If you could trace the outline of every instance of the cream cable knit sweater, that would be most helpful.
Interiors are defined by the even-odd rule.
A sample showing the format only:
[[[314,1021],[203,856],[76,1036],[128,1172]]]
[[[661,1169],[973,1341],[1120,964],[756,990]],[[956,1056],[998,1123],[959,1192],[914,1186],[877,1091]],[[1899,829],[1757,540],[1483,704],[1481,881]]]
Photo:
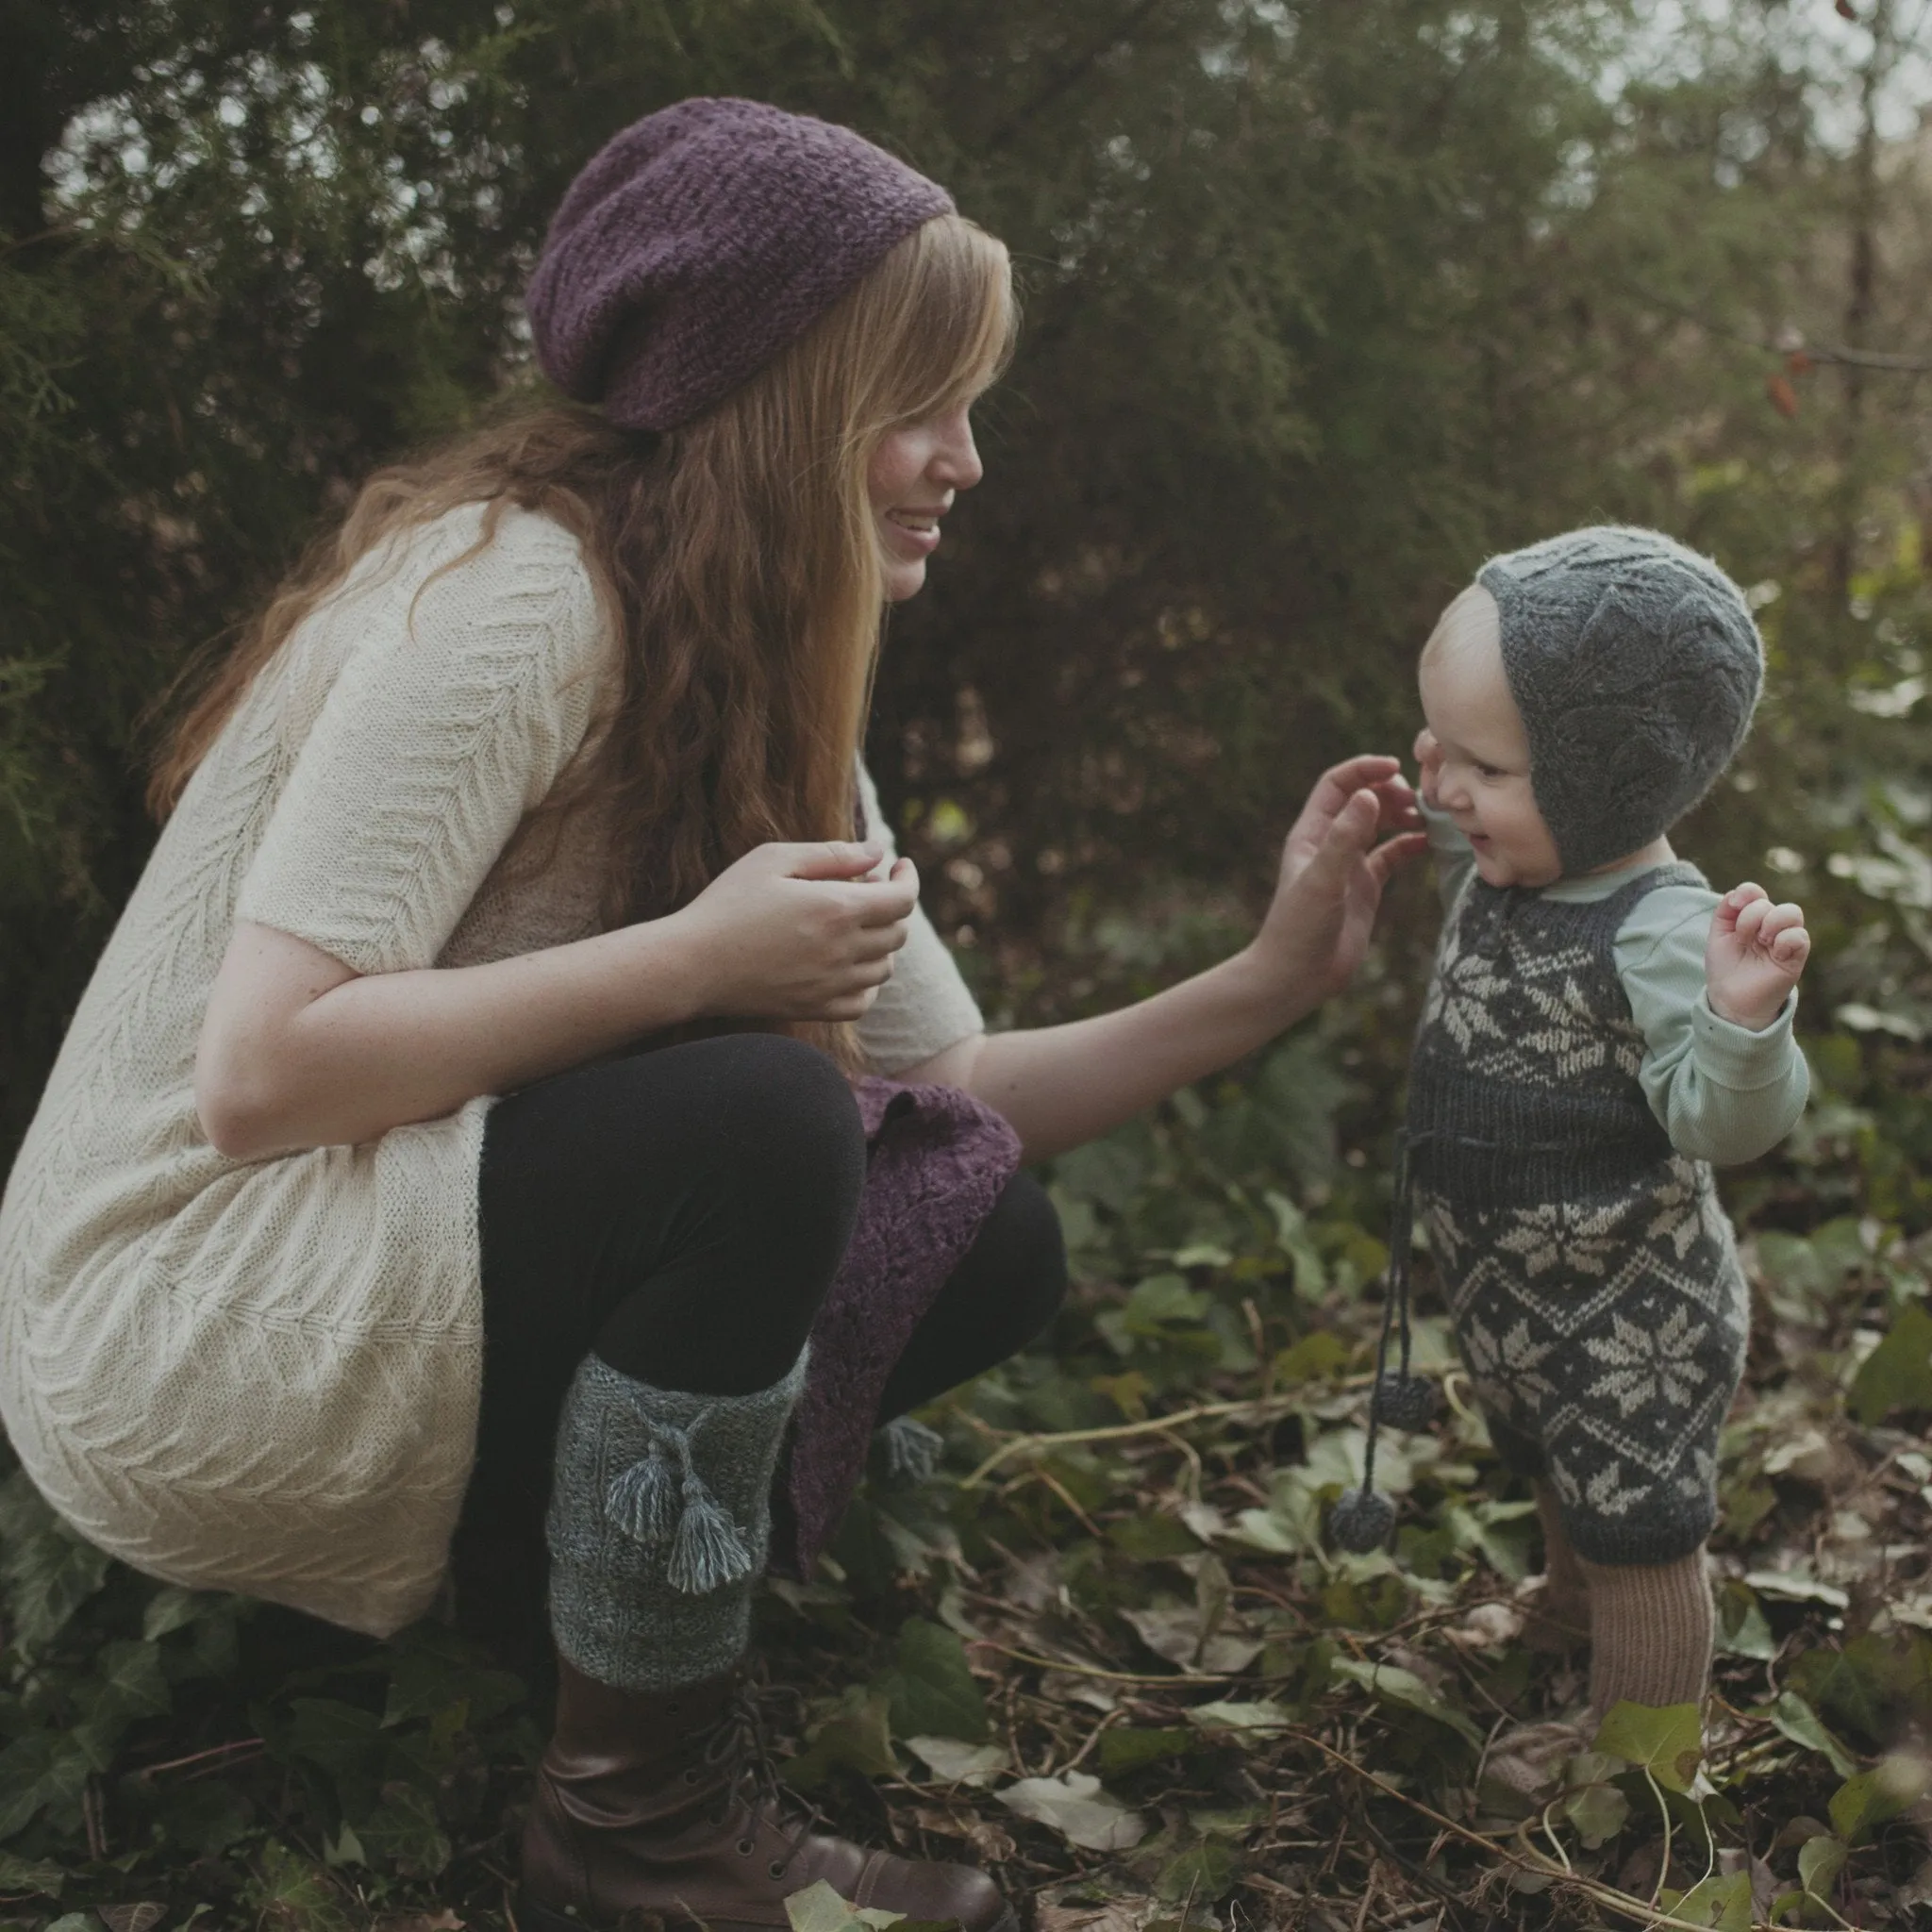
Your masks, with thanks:
[[[172,818],[84,995],[0,1207],[0,1416],[25,1468],[57,1510],[91,1541],[143,1571],[188,1587],[243,1591],[380,1636],[422,1613],[436,1591],[473,1455],[481,1354],[475,1193],[487,1099],[373,1141],[243,1163],[224,1158],[200,1134],[192,1091],[194,1054],[209,988],[238,917],[295,933],[363,973],[475,963],[576,939],[595,930],[595,865],[589,841],[520,841],[520,829],[581,745],[612,662],[576,542],[550,520],[511,509],[487,550],[427,582],[477,541],[480,511],[457,511],[370,559],[298,630],[229,722]],[[976,1006],[921,914],[892,979],[860,1032],[869,1058],[886,1073],[912,1064],[979,1028]]]

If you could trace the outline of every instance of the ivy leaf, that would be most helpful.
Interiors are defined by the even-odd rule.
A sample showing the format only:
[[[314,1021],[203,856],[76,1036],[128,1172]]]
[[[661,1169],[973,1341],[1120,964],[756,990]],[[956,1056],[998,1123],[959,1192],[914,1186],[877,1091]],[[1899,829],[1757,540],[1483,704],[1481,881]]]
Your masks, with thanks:
[[[1800,1847],[1797,1863],[1800,1881],[1806,1893],[1822,1902],[1827,1901],[1849,1855],[1849,1846],[1839,1839],[1822,1834],[1808,1840]]]
[[[452,1710],[461,1710],[460,1728],[488,1721],[521,1703],[527,1692],[520,1679],[506,1672],[485,1667],[468,1657],[424,1640],[418,1640],[394,1661],[381,1722],[386,1729],[418,1718],[432,1718]]]
[[[434,1878],[446,1868],[452,1856],[452,1843],[441,1826],[431,1795],[415,1786],[393,1780],[382,1788],[382,1802],[373,1814],[357,1824],[356,1831],[366,1864],[390,1867],[405,1878]]]
[[[1722,1585],[1716,1593],[1717,1648],[1723,1653],[1766,1662],[1776,1655],[1777,1645],[1755,1591],[1732,1579]]]
[[[373,1712],[334,1700],[298,1697],[291,1702],[292,1721],[289,1736],[289,1751],[339,1777],[366,1770],[380,1746],[379,1721]]]
[[[1108,1525],[1108,1541],[1135,1561],[1151,1561],[1197,1554],[1200,1544],[1184,1523],[1169,1515],[1147,1515],[1126,1518]]]
[[[27,1649],[42,1649],[61,1632],[77,1610],[103,1587],[111,1563],[108,1557],[81,1540],[52,1513],[23,1472],[17,1471],[0,1485],[0,1589],[9,1611],[14,1641]]]
[[[1704,1756],[1699,1706],[1693,1702],[1665,1707],[1649,1707],[1620,1699],[1600,1723],[1593,1747],[1647,1771],[1663,1788],[1682,1793],[1690,1792]]]
[[[1133,1848],[1146,1833],[1146,1822],[1106,1792],[1095,1776],[1071,1770],[1058,1778],[1038,1777],[1024,1779],[996,1793],[1000,1803],[1022,1817],[1047,1825],[1075,1846],[1091,1851],[1120,1851]]]
[[[1056,1157],[1053,1169],[1055,1185],[1072,1199],[1096,1203],[1117,1213],[1126,1210],[1145,1177],[1145,1163],[1124,1141],[1124,1136],[1108,1136]]]
[[[1278,1385],[1291,1387],[1303,1382],[1325,1380],[1341,1373],[1352,1356],[1348,1344],[1327,1329],[1317,1329],[1277,1353],[1274,1359],[1274,1374]]]
[[[901,1626],[896,1666],[882,1676],[876,1687],[888,1700],[892,1729],[897,1736],[929,1735],[955,1738],[973,1744],[985,1741],[989,1730],[984,1698],[969,1668],[962,1640],[953,1629],[915,1617]]]
[[[11,1838],[45,1809],[60,1828],[70,1829],[78,1824],[80,1797],[92,1766],[86,1753],[71,1737],[51,1729],[31,1729],[0,1751],[0,1839]]]
[[[254,1828],[254,1807],[246,1795],[220,1778],[204,1778],[175,1785],[162,1793],[158,1809],[163,1830],[174,1842],[205,1857],[217,1857]]]
[[[1878,1741],[1891,1733],[1902,1717],[1924,1716],[1932,1700],[1932,1644],[1916,1633],[1907,1641],[1890,1640],[1867,1632],[1836,1650],[1818,1648],[1797,1658],[1787,1680],[1814,1708],[1830,1712],[1859,1734]]]
[[[1481,1748],[1482,1737],[1471,1719],[1449,1705],[1410,1672],[1392,1665],[1364,1662],[1357,1659],[1337,1657],[1330,1667],[1333,1674],[1363,1685],[1375,1698],[1409,1707],[1455,1731],[1475,1748]]]
[[[1177,1728],[1131,1728],[1123,1725],[1101,1733],[1098,1755],[1102,1771],[1108,1774],[1128,1773],[1157,1762],[1188,1756],[1201,1747],[1202,1741],[1193,1731]]]
[[[1835,1832],[1850,1845],[1860,1844],[1875,1826],[1899,1815],[1924,1796],[1932,1784],[1932,1769],[1917,1758],[1895,1755],[1885,1757],[1876,1766],[1847,1780],[1830,1801],[1828,1811]]]
[[[1228,1730],[1257,1739],[1278,1734],[1291,1724],[1291,1714],[1281,1705],[1265,1700],[1252,1702],[1218,1701],[1191,1707],[1186,1714],[1190,1721],[1205,1730]]]
[[[902,1740],[927,1767],[936,1778],[944,1783],[984,1787],[995,1775],[1011,1769],[1008,1750],[996,1744],[971,1744],[944,1736],[911,1736]]]
[[[66,1881],[67,1874],[59,1865],[44,1861],[34,1862],[0,1850],[0,1893],[18,1895],[31,1893],[57,1899]]]
[[[1575,1754],[1567,1769],[1568,1793],[1563,1804],[1563,1814],[1577,1831],[1586,1848],[1593,1851],[1622,1831],[1631,1813],[1627,1797],[1609,1780],[1624,1769],[1623,1760],[1603,1753],[1592,1751]]]
[[[99,1907],[100,1916],[109,1932],[151,1932],[165,1915],[167,1908],[164,1903],[153,1899]]]
[[[244,1893],[248,1907],[266,1924],[288,1928],[288,1932],[351,1932],[351,1922],[339,1894],[324,1871],[273,1839],[263,1848],[259,1874]]]
[[[889,1703],[880,1691],[854,1686],[846,1691],[834,1714],[816,1727],[806,1749],[786,1767],[786,1780],[804,1791],[817,1788],[833,1770],[846,1769],[865,1777],[896,1775],[899,1767],[892,1754]]]
[[[1858,1768],[1856,1759],[1824,1724],[1807,1701],[1795,1691],[1784,1690],[1765,1714],[1779,1732],[1792,1741],[1825,1757],[1840,1779],[1854,1775]]]
[[[1901,1309],[1890,1329],[1859,1367],[1847,1397],[1847,1407],[1858,1423],[1869,1427],[1897,1410],[1917,1411],[1932,1410],[1932,1315],[1922,1301],[1910,1301]]]
[[[915,1924],[905,1915],[876,1907],[855,1907],[825,1881],[821,1880],[799,1891],[787,1896],[784,1903],[791,1932],[883,1932],[883,1928],[903,1924],[910,1932]]]
[[[158,1642],[161,1638],[186,1627],[225,1607],[227,1600],[215,1593],[192,1591],[173,1586],[159,1589],[148,1601],[142,1616],[142,1639],[149,1642]]]
[[[1669,1904],[1674,1916],[1715,1928],[1717,1932],[1751,1932],[1753,1896],[1748,1870],[1727,1874],[1713,1874],[1705,1878]]]
[[[1822,1604],[1831,1608],[1844,1610],[1849,1605],[1848,1593],[1837,1586],[1825,1583],[1802,1572],[1794,1571],[1760,1571],[1748,1573],[1743,1580],[1745,1585],[1761,1596],[1783,1602]]]
[[[95,1772],[108,1770],[129,1724],[139,1717],[165,1715],[173,1705],[156,1643],[122,1640],[104,1646],[96,1674],[76,1695],[81,1714],[72,1732],[75,1741],[88,1756]]]
[[[1154,1879],[1155,1896],[1171,1906],[1191,1899],[1204,1904],[1213,1904],[1233,1888],[1242,1864],[1238,1851],[1224,1840],[1210,1835],[1169,1861]]]

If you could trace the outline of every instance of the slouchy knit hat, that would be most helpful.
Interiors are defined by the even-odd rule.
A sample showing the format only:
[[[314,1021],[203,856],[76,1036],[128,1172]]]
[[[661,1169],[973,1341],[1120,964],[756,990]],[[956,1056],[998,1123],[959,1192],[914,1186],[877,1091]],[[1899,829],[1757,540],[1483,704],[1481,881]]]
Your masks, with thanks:
[[[1763,646],[1739,586],[1712,562],[1657,531],[1614,525],[1587,527],[1492,558],[1477,575],[1499,607],[1504,668],[1529,741],[1532,790],[1567,874],[1586,872],[1631,854],[1657,837],[1703,797],[1744,741],[1761,686]]]
[[[539,366],[566,394],[602,407],[613,421],[634,428],[670,429],[703,413],[767,364],[916,227],[955,207],[947,192],[849,129],[746,100],[695,97],[645,117],[609,140],[572,183],[553,221],[527,291],[526,304]]]

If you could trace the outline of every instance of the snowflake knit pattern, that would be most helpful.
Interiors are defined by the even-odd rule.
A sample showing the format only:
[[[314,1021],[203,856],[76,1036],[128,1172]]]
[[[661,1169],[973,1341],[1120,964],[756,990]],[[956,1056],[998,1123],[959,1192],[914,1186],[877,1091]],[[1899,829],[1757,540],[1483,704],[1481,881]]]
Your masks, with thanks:
[[[1709,1165],[1677,1154],[1649,1108],[1637,1075],[1645,1045],[1614,964],[1615,938],[1636,901],[1660,886],[1705,882],[1693,867],[1657,867],[1598,903],[1568,904],[1472,879],[1453,910],[1440,947],[1416,1047],[1408,1119],[1417,1204],[1450,1305],[1459,1345],[1505,1461],[1553,1484],[1572,1543],[1586,1559],[1607,1564],[1666,1564],[1698,1548],[1715,1524],[1717,1434],[1741,1376],[1748,1319],[1747,1291]]]

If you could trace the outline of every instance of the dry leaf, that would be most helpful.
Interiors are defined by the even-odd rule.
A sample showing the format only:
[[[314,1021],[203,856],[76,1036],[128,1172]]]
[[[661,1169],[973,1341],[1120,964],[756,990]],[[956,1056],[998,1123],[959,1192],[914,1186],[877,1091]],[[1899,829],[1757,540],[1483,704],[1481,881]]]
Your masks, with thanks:
[[[1105,1680],[1071,1672],[1048,1672],[1041,1678],[1041,1696],[1058,1703],[1076,1703],[1104,1713],[1109,1713],[1118,1707],[1119,1700],[1105,1685]]]
[[[1097,1851],[1127,1850],[1139,1842],[1148,1830],[1144,1820],[1105,1792],[1096,1777],[1072,1770],[1059,1778],[1034,1777],[1022,1780],[996,1794],[1000,1802],[1022,1817],[1045,1824],[1080,1848]]]
[[[1036,1910],[1038,1932],[1139,1932],[1156,1909],[1156,1901],[1122,1899],[1097,1907],[1089,1905],[1066,1906],[1041,1904]]]
[[[1522,1611],[1507,1604],[1492,1601],[1474,1606],[1459,1624],[1443,1629],[1442,1634],[1447,1641],[1461,1649],[1472,1651],[1498,1647],[1513,1641],[1523,1631],[1526,1620]]]
[[[950,1738],[935,1736],[915,1736],[902,1740],[908,1749],[924,1763],[935,1778],[942,1782],[984,1786],[993,1775],[1011,1769],[1008,1752],[995,1744],[973,1744]]]
[[[111,1932],[151,1932],[165,1914],[166,1906],[154,1900],[101,1907],[98,1914]]]

